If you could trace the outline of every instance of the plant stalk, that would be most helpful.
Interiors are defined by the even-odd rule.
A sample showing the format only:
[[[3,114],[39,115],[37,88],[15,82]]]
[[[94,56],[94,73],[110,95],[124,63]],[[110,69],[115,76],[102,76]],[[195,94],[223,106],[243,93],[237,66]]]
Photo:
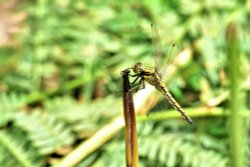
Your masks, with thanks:
[[[239,69],[240,67],[240,60],[239,37],[239,31],[237,25],[234,23],[230,23],[227,29],[228,54],[229,58],[228,56],[229,78],[230,83],[229,108],[230,112],[229,117],[229,130],[230,142],[231,152],[230,165],[233,167],[245,167],[244,146],[245,134],[244,117],[242,117],[243,106],[242,102],[245,101],[241,98],[240,89],[240,85],[241,81]]]
[[[126,166],[129,167],[138,167],[138,155],[137,140],[136,121],[135,116],[135,112],[133,98],[132,94],[130,90],[130,86],[129,77],[130,70],[129,69],[125,69],[127,70],[122,71],[123,93],[123,106],[125,125],[125,134],[126,154]]]

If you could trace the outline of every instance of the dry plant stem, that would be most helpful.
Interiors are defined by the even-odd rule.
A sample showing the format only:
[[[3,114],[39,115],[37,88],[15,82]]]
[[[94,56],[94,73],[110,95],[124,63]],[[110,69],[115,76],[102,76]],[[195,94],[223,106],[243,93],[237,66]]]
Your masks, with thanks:
[[[209,117],[213,118],[218,117],[226,117],[230,115],[230,112],[224,108],[220,107],[210,107],[204,106],[202,107],[196,107],[188,108],[184,108],[186,113],[191,117],[194,118],[201,118],[203,117],[207,118]],[[169,119],[174,119],[181,118],[179,113],[174,109],[170,110],[166,111],[168,112],[164,112],[156,113],[158,112],[152,113],[150,115],[150,117],[149,117],[145,115],[137,115],[137,122],[153,121],[157,121]],[[248,119],[250,118],[250,114],[249,110],[245,109],[244,108],[240,114],[240,116],[244,117]]]
[[[130,90],[130,86],[129,77],[130,70],[125,70],[122,72],[123,92],[123,108],[125,124],[125,134],[126,154],[126,166],[129,167],[138,167],[138,157],[137,138],[136,124],[135,113],[134,104],[132,94]]]
[[[230,97],[230,91],[228,90],[221,93],[221,94],[214,98],[207,101],[206,104],[207,106],[212,107],[218,106],[218,105]],[[250,89],[250,77],[248,78],[240,84],[240,90],[238,91],[245,91]]]
[[[70,167],[74,166],[89,155],[99,148],[105,143],[111,139],[112,139],[115,134],[124,126],[124,122],[122,117],[119,117],[115,119],[110,123],[109,124],[98,131],[91,137],[85,141],[83,142],[75,149],[65,157],[57,164],[53,165],[56,167]]]
[[[216,107],[209,107],[203,106],[205,107],[187,108],[185,108],[185,112],[191,117],[193,118],[210,117],[221,117],[229,115],[227,114],[229,113],[222,108]],[[146,121],[158,121],[162,120],[171,119],[181,118],[179,113],[174,109],[170,110],[166,111],[168,112],[161,112],[157,113],[157,112],[150,114],[150,118],[145,115],[143,115],[137,116],[137,121],[141,122]],[[185,120],[179,119],[183,121]]]

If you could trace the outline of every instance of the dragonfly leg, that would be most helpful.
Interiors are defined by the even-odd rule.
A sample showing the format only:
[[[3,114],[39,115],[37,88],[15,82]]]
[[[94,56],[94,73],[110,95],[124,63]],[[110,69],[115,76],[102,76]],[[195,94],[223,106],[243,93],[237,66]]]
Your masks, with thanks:
[[[129,74],[129,76],[134,77],[140,76],[142,74],[135,74],[133,75]]]
[[[131,83],[129,83],[133,85],[139,78],[140,78],[142,77],[138,76],[137,76],[135,80]],[[139,84],[140,84],[140,83],[139,82]]]
[[[145,88],[145,83],[144,78],[141,78],[138,84],[134,85],[130,90],[130,91],[135,92],[139,91],[140,90]],[[138,79],[137,77],[136,80]],[[141,86],[142,86],[142,87],[141,88]]]
[[[134,77],[136,77],[134,81],[131,83],[130,84],[134,87],[129,90],[131,90],[135,92],[138,92],[136,91],[141,90],[139,88],[142,83],[142,79],[140,75],[139,74],[131,75],[129,73],[129,76]],[[134,85],[135,83],[140,77],[141,79],[137,85]],[[121,93],[124,91],[117,91],[119,92],[114,92],[117,93]],[[145,85],[143,82],[143,88],[142,89],[144,89]]]

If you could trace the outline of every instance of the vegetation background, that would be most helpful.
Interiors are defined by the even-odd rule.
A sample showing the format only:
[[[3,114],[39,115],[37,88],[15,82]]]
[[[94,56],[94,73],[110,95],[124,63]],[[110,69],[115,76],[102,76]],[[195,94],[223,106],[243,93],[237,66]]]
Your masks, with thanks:
[[[6,1],[2,0],[0,7],[0,46],[0,167],[7,167],[21,166],[30,167],[56,166],[99,167],[120,167],[125,166],[125,150],[123,126],[122,121],[118,121],[122,113],[122,102],[121,93],[114,93],[122,90],[120,71],[139,61],[149,65],[153,58],[153,49],[151,39],[150,23],[155,23],[158,28],[164,48],[168,48],[173,43],[178,43],[179,53],[172,55],[173,60],[180,56],[180,64],[173,74],[168,76],[168,85],[171,92],[187,113],[194,121],[196,125],[190,125],[180,118],[179,114],[175,111],[161,112],[154,116],[147,118],[145,112],[138,115],[138,141],[140,161],[140,166],[151,167],[203,167],[250,166],[250,136],[249,131],[250,125],[249,112],[250,100],[250,0],[204,0],[200,1],[190,0],[160,0],[124,1],[106,0],[102,1],[80,0],[12,0]]]

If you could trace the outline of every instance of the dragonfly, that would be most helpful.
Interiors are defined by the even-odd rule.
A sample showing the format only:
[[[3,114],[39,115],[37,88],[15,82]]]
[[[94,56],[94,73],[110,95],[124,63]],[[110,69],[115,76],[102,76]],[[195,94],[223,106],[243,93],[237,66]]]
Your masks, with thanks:
[[[132,90],[139,91],[137,90],[145,88],[145,81],[156,88],[165,98],[181,115],[189,124],[193,123],[192,119],[188,116],[186,114],[183,109],[174,98],[169,91],[167,87],[164,83],[163,81],[163,77],[166,73],[166,69],[162,67],[164,67],[163,60],[164,54],[161,43],[158,31],[155,25],[151,23],[152,35],[152,41],[154,49],[155,67],[145,67],[139,62],[136,63],[130,68],[133,72],[135,74],[130,76],[135,77],[134,81],[130,84],[134,86],[130,89]],[[168,58],[169,61],[171,54],[171,50]],[[134,85],[137,80],[138,84]]]

